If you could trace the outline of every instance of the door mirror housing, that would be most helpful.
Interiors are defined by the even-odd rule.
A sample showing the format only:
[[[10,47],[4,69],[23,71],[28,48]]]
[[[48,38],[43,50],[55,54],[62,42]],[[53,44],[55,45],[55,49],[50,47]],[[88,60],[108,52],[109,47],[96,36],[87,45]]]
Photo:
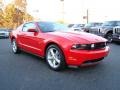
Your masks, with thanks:
[[[28,32],[37,32],[37,30],[35,29],[28,29]]]

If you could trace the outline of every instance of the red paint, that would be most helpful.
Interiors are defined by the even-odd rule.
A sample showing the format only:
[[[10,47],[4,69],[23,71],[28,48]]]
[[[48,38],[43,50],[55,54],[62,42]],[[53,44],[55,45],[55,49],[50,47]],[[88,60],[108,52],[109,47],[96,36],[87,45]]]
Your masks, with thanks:
[[[103,38],[98,36],[87,33],[81,32],[77,33],[73,32],[51,32],[43,33],[40,29],[37,24],[37,22],[34,23],[39,31],[37,32],[23,32],[22,29],[23,25],[22,25],[17,29],[11,32],[10,37],[11,41],[14,37],[16,39],[18,46],[22,49],[26,51],[37,55],[43,57],[45,56],[45,51],[47,47],[46,46],[50,43],[54,43],[58,45],[62,50],[64,54],[66,62],[69,65],[77,65],[77,66],[81,65],[84,61],[97,59],[99,58],[106,57],[108,55],[109,51],[109,47],[107,45],[105,49],[89,50],[72,50],[71,48],[73,44],[88,44],[102,42],[106,42],[106,39]]]

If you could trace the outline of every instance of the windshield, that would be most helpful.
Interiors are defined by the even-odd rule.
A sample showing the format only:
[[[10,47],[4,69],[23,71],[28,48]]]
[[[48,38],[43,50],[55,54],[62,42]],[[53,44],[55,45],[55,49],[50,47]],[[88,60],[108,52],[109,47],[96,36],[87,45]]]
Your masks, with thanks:
[[[103,24],[101,23],[89,23],[84,26],[86,27],[92,27],[101,26]]]
[[[0,31],[9,31],[6,29],[0,29]]]
[[[38,22],[38,24],[40,28],[42,31],[43,32],[48,32],[61,31],[67,31],[68,29],[67,25],[62,24],[58,23],[50,22]]]
[[[104,23],[103,26],[116,26],[117,25],[117,21],[108,21]],[[119,21],[119,23],[120,23],[120,22]]]
[[[84,24],[75,24],[73,27],[75,28],[84,27]]]

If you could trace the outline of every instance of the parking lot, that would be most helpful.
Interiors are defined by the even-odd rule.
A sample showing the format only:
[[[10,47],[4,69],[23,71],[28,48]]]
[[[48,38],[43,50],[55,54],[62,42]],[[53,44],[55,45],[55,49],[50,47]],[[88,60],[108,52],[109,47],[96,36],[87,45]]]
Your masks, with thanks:
[[[10,41],[7,39],[0,39],[0,90],[120,90],[120,45],[114,44],[109,44],[110,48],[111,48],[109,56],[104,59],[99,65],[95,66],[78,68],[68,68],[65,70],[60,72],[56,72],[49,69],[44,61],[40,58],[27,53],[23,52],[20,54],[13,54],[12,51],[10,47]]]

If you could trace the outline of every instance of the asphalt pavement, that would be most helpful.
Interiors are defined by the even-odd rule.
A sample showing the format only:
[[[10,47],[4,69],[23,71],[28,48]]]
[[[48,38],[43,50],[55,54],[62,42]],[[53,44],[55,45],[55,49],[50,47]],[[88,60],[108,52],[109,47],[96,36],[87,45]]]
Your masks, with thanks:
[[[23,52],[20,54],[13,54],[12,49],[11,51],[10,41],[7,39],[0,39],[0,90],[120,90],[120,45],[114,44],[109,44],[110,48],[111,48],[109,56],[104,59],[101,63],[96,66],[87,67],[77,68],[68,68],[63,71],[59,72],[56,72],[49,69],[44,60],[43,58],[43,60],[40,58],[30,54]]]

